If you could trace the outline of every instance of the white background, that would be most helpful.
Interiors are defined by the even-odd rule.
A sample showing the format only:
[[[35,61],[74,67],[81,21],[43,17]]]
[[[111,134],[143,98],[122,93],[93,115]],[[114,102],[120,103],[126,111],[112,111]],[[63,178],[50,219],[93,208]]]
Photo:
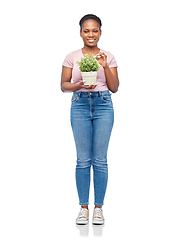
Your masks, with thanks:
[[[66,1],[44,0],[17,1],[2,0],[0,6],[0,145],[0,239],[57,239],[80,238],[83,231],[91,239],[101,231],[103,239],[108,239],[110,235],[114,239],[175,239],[175,155],[174,151],[175,135],[174,93],[175,67],[174,1],[169,0],[163,1],[153,0],[141,1],[137,0],[99,1]],[[110,143],[108,158],[109,168],[109,180],[104,209],[106,223],[103,229],[92,227],[90,222],[88,226],[84,228],[76,228],[75,222],[79,209],[78,200],[75,183],[75,175],[76,152],[69,120],[70,102],[71,94],[60,92],[60,79],[63,61],[67,54],[84,46],[79,34],[79,19],[87,13],[94,13],[102,19],[102,36],[99,43],[99,47],[112,53],[117,60],[120,83],[119,91],[112,96],[115,112],[115,122]],[[90,194],[90,221],[92,216],[93,202],[93,185]]]

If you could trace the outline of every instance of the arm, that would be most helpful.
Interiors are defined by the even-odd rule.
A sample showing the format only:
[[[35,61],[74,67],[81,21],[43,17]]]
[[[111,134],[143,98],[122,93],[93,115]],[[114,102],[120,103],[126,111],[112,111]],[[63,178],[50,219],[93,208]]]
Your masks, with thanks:
[[[63,92],[68,91],[72,92],[76,91],[80,89],[79,84],[75,84],[71,83],[72,73],[72,68],[64,67],[64,65],[62,69],[61,84],[61,89]]]
[[[84,82],[82,81],[79,83],[73,84],[75,83],[71,83],[72,73],[72,68],[66,67],[63,66],[62,70],[61,83],[61,89],[64,93],[65,91],[74,92],[81,89],[82,88],[91,89],[93,89],[97,86],[95,85],[84,86]]]
[[[106,67],[104,67],[105,74],[108,88],[110,91],[114,93],[118,91],[119,83],[117,68],[116,67],[110,68],[109,67],[107,64]]]
[[[99,53],[96,58],[98,59],[101,66],[103,67],[105,74],[107,85],[109,90],[114,93],[118,91],[119,83],[117,68],[115,67],[109,68],[109,66],[107,64],[107,56],[103,53]]]

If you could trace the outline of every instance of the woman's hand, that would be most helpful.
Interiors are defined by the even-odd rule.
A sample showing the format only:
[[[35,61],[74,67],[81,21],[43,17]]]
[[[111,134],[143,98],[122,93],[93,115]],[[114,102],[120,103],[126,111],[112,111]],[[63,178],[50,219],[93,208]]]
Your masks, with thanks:
[[[105,55],[105,54],[100,52],[100,53],[97,54],[95,58],[98,60],[100,65],[104,68],[107,66],[107,55]]]
[[[97,85],[97,84],[86,85],[85,86],[83,81],[82,80],[79,84],[80,88],[90,89],[94,89]]]
[[[80,90],[82,88],[89,89],[93,89],[98,85],[96,84],[92,84],[88,86],[84,85],[84,82],[82,81],[78,83],[71,83],[72,73],[72,68],[65,67],[63,66],[61,81],[61,89],[64,93],[66,91],[70,92],[74,92]]]

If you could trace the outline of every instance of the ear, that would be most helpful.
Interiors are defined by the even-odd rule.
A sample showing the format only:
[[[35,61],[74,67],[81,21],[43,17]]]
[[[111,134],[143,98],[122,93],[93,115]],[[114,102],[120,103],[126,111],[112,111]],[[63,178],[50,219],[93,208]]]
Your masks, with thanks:
[[[102,30],[100,30],[100,38],[102,34]]]
[[[80,31],[80,35],[82,38],[82,31]]]

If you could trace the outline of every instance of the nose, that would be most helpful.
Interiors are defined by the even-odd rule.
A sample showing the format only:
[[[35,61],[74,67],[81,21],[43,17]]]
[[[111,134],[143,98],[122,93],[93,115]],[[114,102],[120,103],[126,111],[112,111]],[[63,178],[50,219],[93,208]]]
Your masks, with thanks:
[[[93,31],[90,31],[89,33],[89,37],[93,37],[94,36]]]

